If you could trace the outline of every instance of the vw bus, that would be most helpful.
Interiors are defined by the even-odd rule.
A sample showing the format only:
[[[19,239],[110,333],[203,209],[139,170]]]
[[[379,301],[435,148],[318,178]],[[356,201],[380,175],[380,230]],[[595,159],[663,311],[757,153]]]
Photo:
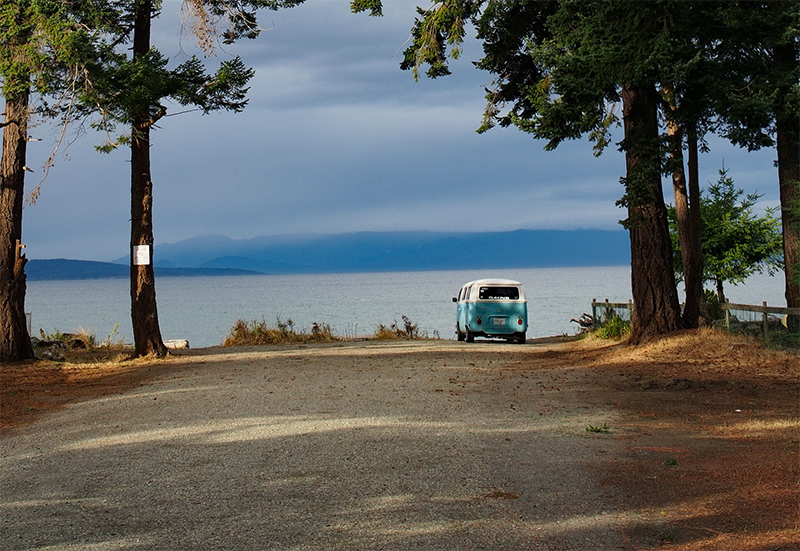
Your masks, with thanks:
[[[459,341],[473,342],[475,337],[502,338],[522,344],[526,343],[527,319],[527,303],[523,285],[516,281],[504,279],[482,279],[469,282],[462,286],[457,297],[452,299],[457,305],[456,333]]]

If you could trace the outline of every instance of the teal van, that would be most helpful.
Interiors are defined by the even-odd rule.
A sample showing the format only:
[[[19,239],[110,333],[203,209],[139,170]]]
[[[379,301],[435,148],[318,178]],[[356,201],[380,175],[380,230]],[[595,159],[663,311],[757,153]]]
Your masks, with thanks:
[[[526,343],[527,319],[527,302],[523,285],[516,281],[504,279],[482,279],[469,282],[462,286],[457,297],[452,299],[457,305],[456,333],[459,341],[473,342],[475,337],[501,338],[522,344]]]

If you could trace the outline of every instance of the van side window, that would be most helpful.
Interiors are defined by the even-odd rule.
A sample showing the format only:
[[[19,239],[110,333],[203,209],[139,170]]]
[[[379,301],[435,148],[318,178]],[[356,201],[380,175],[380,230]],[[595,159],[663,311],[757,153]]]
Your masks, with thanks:
[[[483,300],[519,300],[519,290],[517,287],[503,286],[488,286],[486,287],[480,287],[480,291],[479,298]]]

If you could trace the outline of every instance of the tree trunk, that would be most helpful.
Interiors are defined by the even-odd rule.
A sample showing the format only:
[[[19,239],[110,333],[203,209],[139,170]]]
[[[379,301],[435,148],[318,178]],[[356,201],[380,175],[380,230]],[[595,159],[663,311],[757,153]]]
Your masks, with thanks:
[[[683,133],[679,125],[674,119],[668,118],[667,123],[668,135],[670,139],[670,155],[672,163],[671,171],[672,175],[676,217],[677,222],[685,289],[685,303],[683,313],[683,321],[686,327],[694,329],[698,326],[703,285],[702,276],[702,261],[699,236],[690,212],[689,193],[687,186],[683,155]]]
[[[777,142],[783,239],[785,266],[785,295],[788,308],[800,308],[800,158],[800,141],[788,134],[797,132],[782,132],[780,123],[777,123]],[[800,319],[796,316],[790,316],[791,320],[790,327],[793,331],[800,331]]]
[[[775,112],[776,135],[781,207],[785,268],[785,294],[788,308],[800,308],[800,122],[796,112],[792,112],[785,103],[786,94],[781,92]],[[777,65],[790,66],[797,63],[797,52],[792,44],[775,47],[774,56]],[[800,316],[789,316],[787,325],[792,332],[800,332]],[[785,69],[789,75],[792,72]]]
[[[19,361],[33,358],[34,354],[26,323],[25,310],[26,277],[24,270],[26,259],[22,252],[21,242],[24,188],[24,170],[26,154],[28,113],[28,91],[6,98],[3,130],[2,157],[0,161],[0,361]]]
[[[154,272],[151,253],[148,264],[136,265],[132,254],[131,271],[131,312],[136,356],[152,354],[165,357],[167,351],[162,339],[158,320]],[[149,172],[150,167],[149,150],[149,128],[138,129],[134,126],[135,136],[132,141],[131,168],[132,172],[131,185],[131,252],[137,246],[147,246],[152,253],[153,236],[152,217],[152,183]]]
[[[672,261],[672,252],[666,211],[661,184],[660,157],[657,112],[658,98],[653,84],[625,84],[622,93],[625,136],[624,145],[626,160],[626,195],[628,207],[628,217],[627,224],[630,232],[631,250],[632,293],[634,304],[630,344],[639,344],[653,337],[680,329],[683,325],[680,316],[680,309]]]
[[[688,193],[686,229],[686,251],[682,251],[684,266],[685,290],[687,298],[683,318],[684,324],[688,327],[697,327],[701,313],[700,305],[705,302],[703,273],[704,269],[704,261],[702,253],[700,198],[698,150],[697,134],[695,125],[690,125],[687,129],[688,177]]]
[[[694,253],[691,259],[691,270],[695,275],[696,281],[693,285],[694,293],[697,293],[698,304],[705,303],[704,284],[704,259],[702,253],[702,226],[699,176],[698,141],[696,125],[692,124],[687,130],[688,175],[689,219],[690,240],[692,244],[690,248]]]
[[[153,237],[152,210],[152,182],[150,172],[150,113],[146,111],[134,117],[132,128],[131,160],[131,310],[135,349],[135,356],[154,354],[158,356],[167,356],[167,350],[162,339],[158,320],[153,262],[151,253],[147,264],[137,265],[134,261],[134,247],[147,246],[152,254]],[[137,4],[133,43],[133,58],[147,54],[150,48],[150,27],[153,3],[149,0],[140,0]]]

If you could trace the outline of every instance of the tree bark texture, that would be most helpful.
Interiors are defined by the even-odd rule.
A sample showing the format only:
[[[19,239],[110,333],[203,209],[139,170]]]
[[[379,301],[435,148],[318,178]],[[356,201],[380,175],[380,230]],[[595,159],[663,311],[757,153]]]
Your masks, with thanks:
[[[800,117],[786,108],[783,100],[786,94],[779,94],[778,104],[775,110],[776,138],[781,206],[785,268],[785,293],[788,308],[800,308]],[[793,44],[776,47],[774,54],[776,65],[787,66],[798,63],[797,53]],[[800,331],[800,316],[789,316],[788,328],[795,332]]]
[[[700,209],[699,158],[699,151],[697,131],[696,125],[691,125],[687,130],[688,189],[689,203],[689,229],[692,234],[690,238],[692,244],[691,248],[696,253],[692,255],[692,270],[696,275],[697,280],[695,290],[699,294],[698,303],[704,303],[705,299],[703,273],[704,275],[704,259],[702,255],[702,221]]]
[[[158,319],[154,273],[152,257],[147,265],[135,265],[133,261],[133,251],[135,246],[147,246],[152,248],[153,241],[152,203],[153,199],[150,169],[150,118],[146,109],[135,117],[132,127],[131,159],[131,311],[135,350],[135,356],[154,354],[158,356],[167,356],[167,350],[163,342]],[[146,54],[150,48],[150,26],[153,3],[149,0],[140,0],[137,5],[133,44],[134,57]]]
[[[26,276],[24,270],[26,259],[22,251],[21,243],[25,165],[27,138],[28,105],[28,92],[6,98],[3,132],[2,158],[0,162],[0,358],[3,362],[33,359],[34,354],[27,326],[25,311]]]
[[[670,155],[672,163],[672,176],[676,218],[682,259],[685,294],[685,303],[683,311],[683,322],[687,328],[696,328],[699,322],[701,298],[703,294],[702,261],[702,256],[698,229],[695,225],[690,209],[689,193],[684,166],[683,149],[683,133],[679,125],[673,120],[667,120],[668,134],[670,138]]]
[[[137,265],[131,262],[131,312],[136,356],[152,354],[164,357],[168,352],[163,342],[158,320],[154,271],[151,257],[149,265]],[[132,172],[131,187],[131,251],[136,246],[145,246],[152,247],[153,242],[152,211],[152,182],[150,177],[149,142],[149,128],[135,130],[135,136],[132,141],[131,168]]]
[[[716,285],[717,299],[720,304],[724,304],[727,300],[724,294],[724,289],[723,280],[717,279],[715,285]]]
[[[657,112],[658,98],[654,85],[650,83],[640,84],[625,84],[622,93],[625,136],[626,174],[626,191],[628,206],[628,222],[631,245],[632,294],[634,303],[630,344],[639,344],[651,338],[683,328],[672,260],[672,251],[666,209],[663,199],[658,143],[659,139]]]

